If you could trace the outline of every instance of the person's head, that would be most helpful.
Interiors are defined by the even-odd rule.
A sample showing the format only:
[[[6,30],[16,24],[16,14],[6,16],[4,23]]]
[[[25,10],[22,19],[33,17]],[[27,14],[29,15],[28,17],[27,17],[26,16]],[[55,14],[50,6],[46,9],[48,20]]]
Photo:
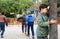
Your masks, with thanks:
[[[39,7],[39,11],[45,14],[46,14],[49,8],[50,7],[46,4],[41,4]]]
[[[24,13],[21,15],[25,16],[27,14]]]
[[[31,11],[28,11],[28,14],[31,14]]]
[[[5,15],[5,12],[1,12],[1,15]]]

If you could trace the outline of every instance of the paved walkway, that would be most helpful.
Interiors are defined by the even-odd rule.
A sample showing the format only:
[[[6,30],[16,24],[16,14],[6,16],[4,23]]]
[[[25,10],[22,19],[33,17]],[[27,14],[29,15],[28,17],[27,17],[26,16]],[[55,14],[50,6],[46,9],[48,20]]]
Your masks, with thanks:
[[[6,32],[5,30],[4,38],[3,39],[31,39],[32,35],[29,37],[31,38],[29,38],[24,34],[22,34],[21,27],[21,25],[9,25],[9,27],[6,27]],[[60,38],[60,24],[58,27],[58,39]],[[35,39],[36,39],[36,31],[37,25],[34,26],[35,34]],[[0,38],[1,39],[3,38]]]
[[[28,37],[24,34],[22,33],[21,29],[21,25],[11,25],[8,27],[6,27],[4,37],[3,39],[28,39]],[[34,31],[35,29],[36,30],[36,26],[35,24]],[[31,34],[30,39],[31,39],[31,35],[32,36]],[[2,39],[1,37],[0,39]],[[36,31],[35,31],[35,32],[36,32]]]

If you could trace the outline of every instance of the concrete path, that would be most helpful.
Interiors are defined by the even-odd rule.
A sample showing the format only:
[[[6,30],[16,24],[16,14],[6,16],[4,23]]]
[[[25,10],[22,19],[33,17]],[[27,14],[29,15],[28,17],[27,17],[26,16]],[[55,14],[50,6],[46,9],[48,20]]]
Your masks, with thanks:
[[[22,33],[21,29],[21,25],[9,25],[9,27],[6,27],[5,30],[4,38],[0,38],[1,39],[33,39],[31,38],[32,36],[33,35],[29,36],[31,37],[29,38],[24,34]],[[58,25],[58,39],[60,39],[60,25]],[[35,39],[36,39],[36,31],[37,25],[35,25],[34,28],[35,35]]]

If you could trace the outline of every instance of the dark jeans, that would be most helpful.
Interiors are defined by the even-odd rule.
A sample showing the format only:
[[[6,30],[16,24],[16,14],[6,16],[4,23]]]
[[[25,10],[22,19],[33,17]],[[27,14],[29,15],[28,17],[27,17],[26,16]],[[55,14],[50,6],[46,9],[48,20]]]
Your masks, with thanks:
[[[26,32],[27,27],[26,24],[27,23],[22,23],[22,32]]]
[[[37,39],[48,39],[48,37],[46,35],[45,37],[41,37],[37,36]]]
[[[32,36],[34,36],[34,29],[33,28],[34,22],[28,22],[28,36],[30,36],[30,29],[31,27]]]
[[[5,23],[4,22],[0,22],[0,27],[2,32],[1,35],[4,35],[5,27]]]

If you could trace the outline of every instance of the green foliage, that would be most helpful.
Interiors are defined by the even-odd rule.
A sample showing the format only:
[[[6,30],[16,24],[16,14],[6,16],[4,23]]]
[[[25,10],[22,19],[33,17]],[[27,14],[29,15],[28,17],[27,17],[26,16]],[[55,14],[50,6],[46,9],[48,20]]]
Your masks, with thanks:
[[[59,6],[57,10],[58,12],[58,17],[60,17],[60,8]]]
[[[48,3],[49,0],[42,0],[42,3],[49,4],[49,1]]]
[[[57,0],[57,4],[58,10],[57,8],[58,13],[58,17],[60,17],[60,0]]]
[[[57,7],[60,7],[60,0],[57,0]]]
[[[25,9],[30,7],[33,3],[32,1],[28,0],[0,0],[0,12],[5,11],[3,12],[11,13],[12,12],[17,13],[21,13],[25,12]]]

